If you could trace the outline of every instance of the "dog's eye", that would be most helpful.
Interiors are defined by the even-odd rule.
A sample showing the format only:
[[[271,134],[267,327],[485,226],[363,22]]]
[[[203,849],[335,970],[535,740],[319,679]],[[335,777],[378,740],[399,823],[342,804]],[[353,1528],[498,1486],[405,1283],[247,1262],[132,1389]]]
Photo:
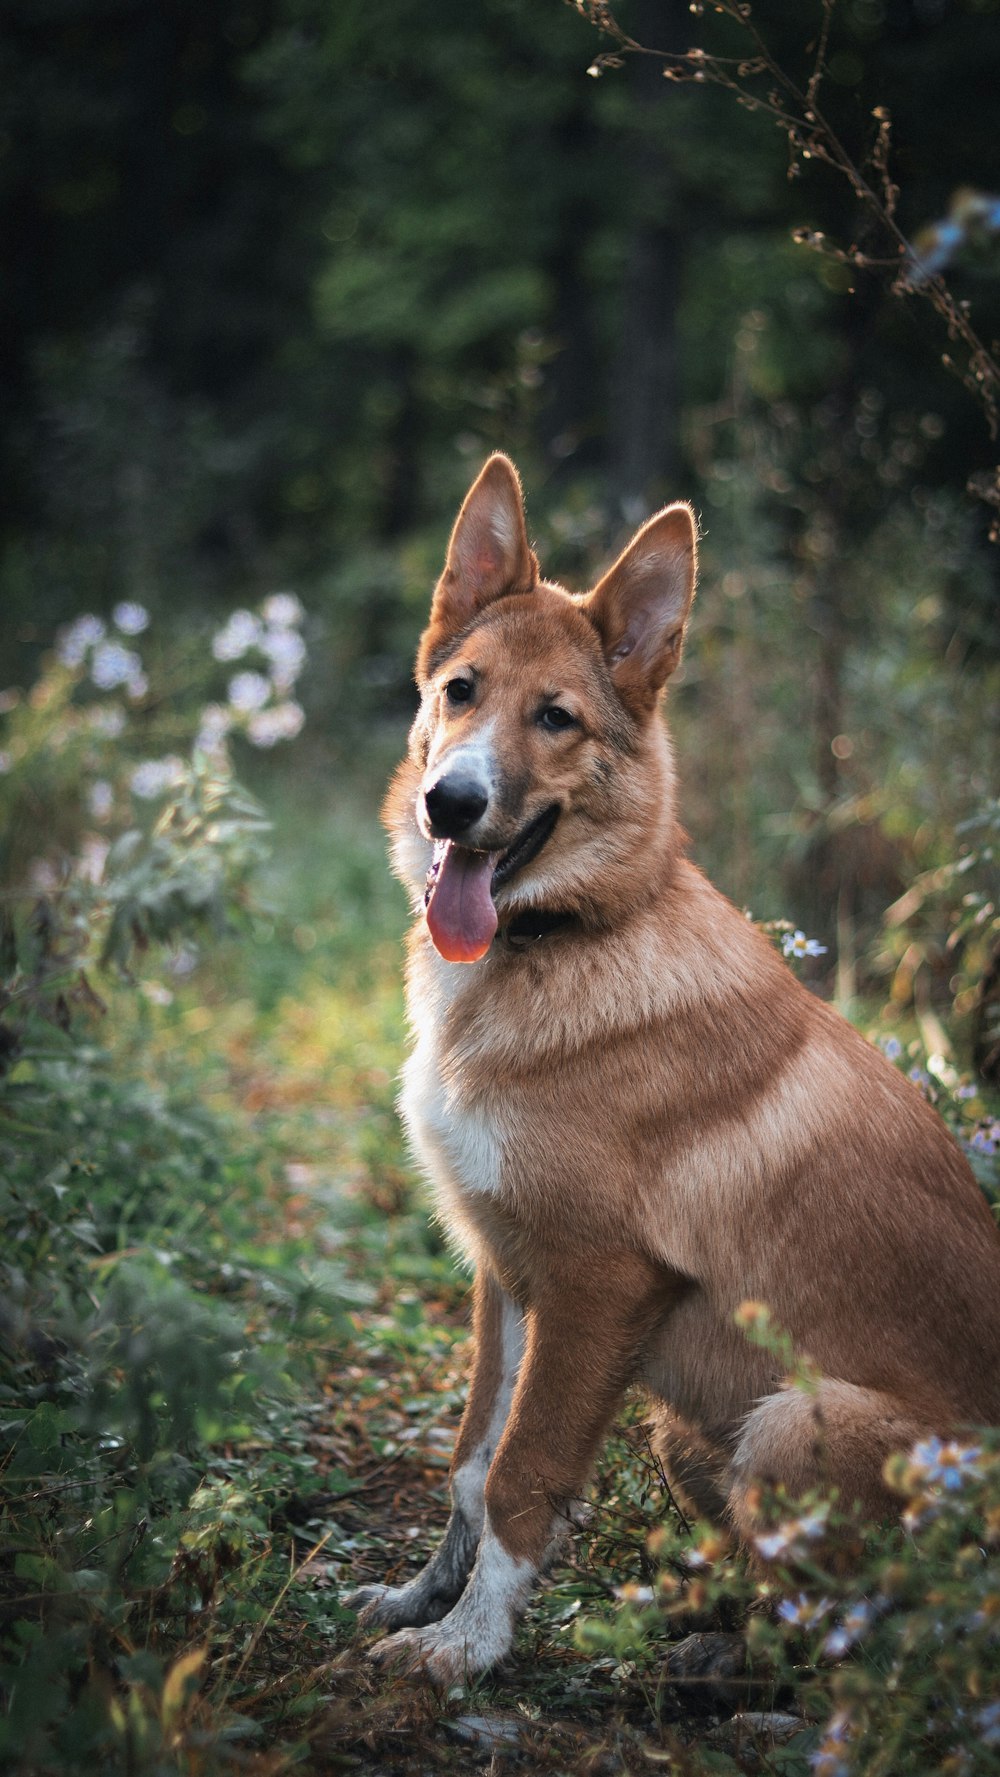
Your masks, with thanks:
[[[575,725],[575,718],[563,707],[556,705],[549,705],[542,710],[539,719],[543,726],[554,731],[564,730],[571,726]]]
[[[472,697],[473,688],[470,681],[460,678],[456,678],[446,683],[445,695],[449,703],[459,705],[467,703]]]

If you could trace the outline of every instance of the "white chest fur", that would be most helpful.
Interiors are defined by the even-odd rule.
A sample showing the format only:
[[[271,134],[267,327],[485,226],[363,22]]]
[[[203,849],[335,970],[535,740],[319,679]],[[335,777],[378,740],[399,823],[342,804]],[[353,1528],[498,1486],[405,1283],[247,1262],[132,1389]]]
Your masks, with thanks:
[[[403,1071],[400,1107],[414,1151],[434,1188],[440,1215],[465,1248],[469,1246],[469,1231],[463,1207],[470,1197],[495,1194],[500,1188],[503,1145],[502,1132],[495,1117],[480,1105],[465,1100],[452,1070],[445,1067],[440,1038],[441,1019],[447,1008],[449,982],[441,984],[446,990],[429,1002],[411,1004],[416,1036],[415,1047]],[[444,965],[451,973],[457,965]]]

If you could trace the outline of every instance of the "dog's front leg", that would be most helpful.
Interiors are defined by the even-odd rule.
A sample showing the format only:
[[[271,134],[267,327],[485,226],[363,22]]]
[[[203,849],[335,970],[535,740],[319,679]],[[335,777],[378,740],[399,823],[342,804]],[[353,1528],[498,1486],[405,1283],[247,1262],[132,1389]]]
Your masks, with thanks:
[[[613,1262],[582,1287],[567,1289],[563,1280],[537,1297],[527,1315],[527,1344],[508,1419],[486,1482],[484,1523],[472,1574],[455,1607],[432,1628],[407,1628],[378,1644],[372,1655],[379,1663],[421,1670],[438,1683],[451,1683],[489,1668],[509,1651],[517,1622],[539,1572],[569,1522],[571,1509],[584,1486],[601,1438],[634,1371],[636,1354],[652,1319],[650,1296],[627,1293],[639,1279],[623,1278],[626,1294],[616,1292]],[[646,1269],[627,1257],[619,1268],[629,1274]]]
[[[394,1629],[430,1624],[442,1618],[461,1595],[474,1564],[484,1522],[484,1491],[488,1473],[507,1417],[522,1355],[524,1342],[521,1311],[483,1266],[476,1276],[474,1299],[475,1360],[469,1394],[451,1466],[451,1515],[440,1547],[425,1568],[404,1586],[365,1585],[350,1595],[346,1602],[360,1611],[360,1626]]]

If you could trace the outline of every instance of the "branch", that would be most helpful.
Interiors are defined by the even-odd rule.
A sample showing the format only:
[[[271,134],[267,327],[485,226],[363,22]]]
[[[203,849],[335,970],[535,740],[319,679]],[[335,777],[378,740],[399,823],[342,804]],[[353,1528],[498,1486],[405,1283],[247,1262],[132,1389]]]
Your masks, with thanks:
[[[823,232],[797,227],[793,239],[854,269],[892,275],[891,293],[926,299],[944,322],[949,339],[965,349],[962,363],[945,351],[941,361],[979,401],[992,439],[1000,432],[1000,362],[971,324],[966,304],[955,298],[939,272],[940,258],[906,236],[895,219],[900,191],[890,174],[891,117],[883,105],[872,112],[878,127],[870,158],[875,180],[867,178],[818,103],[836,0],[822,0],[822,21],[811,72],[804,89],[779,65],[758,28],[748,0],[713,0],[713,11],[731,20],[748,40],[747,57],[716,56],[697,46],[682,54],[653,49],[634,40],[620,25],[607,0],[566,0],[615,46],[597,57],[587,72],[598,78],[606,69],[619,68],[627,55],[648,56],[662,62],[664,79],[722,86],[747,110],[763,112],[786,134],[791,151],[789,178],[799,175],[802,162],[813,160],[829,167],[847,181],[862,210],[887,244],[883,256],[864,251],[854,242],[844,248],[829,241]],[[1000,469],[971,481],[969,489],[998,509]],[[991,216],[998,207],[997,200],[976,193],[963,195],[977,217],[986,205]],[[1000,509],[990,529],[993,541],[1000,541]],[[702,0],[693,0],[691,13],[703,13]],[[754,86],[763,79],[768,83],[763,93]]]

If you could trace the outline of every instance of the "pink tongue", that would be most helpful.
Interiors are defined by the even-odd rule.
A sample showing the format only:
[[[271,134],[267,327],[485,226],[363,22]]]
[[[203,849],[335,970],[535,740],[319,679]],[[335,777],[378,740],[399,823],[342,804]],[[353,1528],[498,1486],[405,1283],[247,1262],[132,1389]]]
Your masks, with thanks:
[[[499,854],[473,851],[448,842],[440,857],[438,871],[426,912],[427,925],[436,950],[449,962],[471,963],[480,959],[489,948],[497,928],[497,915],[490,892],[490,884]]]

